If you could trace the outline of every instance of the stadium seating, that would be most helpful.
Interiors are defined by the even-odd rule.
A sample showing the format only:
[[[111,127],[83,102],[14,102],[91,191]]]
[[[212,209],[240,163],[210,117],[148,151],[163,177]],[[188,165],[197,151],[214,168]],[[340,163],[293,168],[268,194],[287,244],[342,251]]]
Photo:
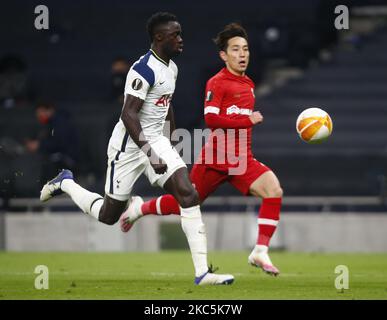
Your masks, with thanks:
[[[387,154],[387,116],[385,103],[387,96],[387,75],[385,71],[387,67],[387,40],[385,30],[381,30],[366,40],[362,50],[350,50],[339,47],[334,53],[332,61],[307,70],[302,78],[292,81],[259,102],[267,119],[264,126],[256,129],[255,142],[254,147],[257,155],[277,170],[284,183],[284,188],[294,194],[377,194],[380,190],[380,179],[387,174]],[[334,123],[333,135],[328,142],[317,146],[310,146],[297,139],[294,124],[299,113],[305,108],[314,106],[321,107],[330,113]]]
[[[206,79],[217,71],[219,64],[216,49],[211,40],[225,23],[240,20],[251,34],[250,41],[252,52],[251,75],[259,83],[262,67],[271,55],[290,61],[290,53],[298,55],[288,47],[303,35],[302,29],[317,31],[323,27],[315,25],[315,17],[320,1],[295,0],[288,4],[282,1],[256,1],[219,15],[219,5],[225,6],[228,1],[200,1],[183,5],[174,0],[161,8],[159,1],[151,0],[147,4],[116,0],[91,6],[89,2],[47,2],[50,12],[50,31],[37,31],[32,25],[35,2],[26,0],[22,9],[15,3],[6,6],[10,13],[2,18],[13,30],[0,29],[0,56],[10,52],[18,54],[27,62],[29,75],[38,96],[49,97],[59,106],[71,111],[81,136],[80,178],[88,188],[102,192],[106,163],[106,146],[112,127],[120,112],[122,106],[109,99],[111,62],[118,56],[124,56],[132,63],[149,48],[145,25],[146,18],[160,9],[176,13],[182,23],[185,42],[184,54],[176,59],[179,66],[179,79],[174,99],[174,106],[178,127],[190,128],[203,126],[202,113],[203,91]],[[386,94],[387,75],[384,71],[387,65],[387,39],[382,32],[367,41],[361,51],[349,51],[337,49],[331,62],[307,69],[303,78],[291,82],[257,102],[265,117],[265,125],[254,129],[254,149],[256,157],[266,163],[277,172],[287,194],[377,194],[380,190],[377,177],[386,173]],[[334,133],[329,142],[319,146],[308,146],[297,138],[294,127],[297,114],[308,106],[320,106],[330,113],[334,122]],[[33,102],[28,102],[10,109],[0,108],[0,135],[10,137],[20,143],[26,135],[37,127],[33,112]],[[11,173],[18,170],[38,172],[36,160],[11,160],[0,151],[0,167],[9,168],[0,172],[0,181],[8,180],[7,176],[12,176],[13,186],[12,196],[36,196],[37,180],[27,175],[15,178]],[[270,50],[262,44],[265,27],[277,25],[285,37],[280,45]],[[152,196],[156,191],[149,186],[146,180],[141,179],[136,189],[143,194]],[[230,194],[231,188],[220,189],[220,193]],[[318,47],[326,44],[321,42],[311,44]],[[305,53],[301,43],[298,49]],[[18,161],[24,165],[17,168]]]

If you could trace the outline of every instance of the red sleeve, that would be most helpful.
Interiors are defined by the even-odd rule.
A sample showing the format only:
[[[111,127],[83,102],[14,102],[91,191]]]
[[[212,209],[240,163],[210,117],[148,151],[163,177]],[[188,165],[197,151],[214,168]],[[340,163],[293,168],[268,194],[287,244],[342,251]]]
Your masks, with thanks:
[[[204,103],[205,109],[205,113],[207,108],[215,107],[219,110],[220,107],[223,99],[224,93],[224,89],[221,85],[221,81],[218,79],[211,79],[207,82],[205,92],[205,99]]]
[[[224,89],[218,79],[210,79],[207,83],[206,88],[204,115],[205,121],[208,127],[214,129],[220,128],[229,129],[237,129],[248,128],[254,125],[253,124],[247,115],[239,115],[232,118],[227,117],[220,115],[220,108],[224,93]]]
[[[205,115],[205,121],[208,127],[214,129],[220,128],[227,129],[239,129],[252,127],[253,125],[248,115],[239,115],[232,118],[227,117],[219,115],[213,113],[209,113]]]

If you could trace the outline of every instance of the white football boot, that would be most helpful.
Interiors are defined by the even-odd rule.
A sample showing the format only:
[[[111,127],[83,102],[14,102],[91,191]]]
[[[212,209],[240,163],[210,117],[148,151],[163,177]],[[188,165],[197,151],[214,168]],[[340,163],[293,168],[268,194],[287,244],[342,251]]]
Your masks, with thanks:
[[[266,273],[274,276],[278,276],[280,273],[279,269],[275,267],[271,261],[269,256],[268,253],[268,249],[258,249],[257,246],[256,246],[251,253],[248,258],[248,263],[253,266],[256,267],[260,268]]]
[[[130,204],[126,211],[122,214],[119,220],[120,222],[121,231],[124,232],[128,232],[132,227],[135,222],[136,221],[143,216],[142,212],[141,211],[141,207],[144,202],[142,198],[139,196],[133,196]]]
[[[202,275],[198,277],[195,277],[194,283],[197,285],[228,285],[233,283],[234,279],[235,278],[231,275],[227,274],[215,274],[213,270],[212,271],[212,266],[210,266],[207,272]]]
[[[61,184],[63,180],[68,179],[72,179],[73,181],[73,174],[70,170],[66,169],[63,169],[57,176],[50,181],[49,181],[45,184],[40,192],[40,201],[45,202],[52,198],[53,197],[62,194],[63,192],[61,189]]]

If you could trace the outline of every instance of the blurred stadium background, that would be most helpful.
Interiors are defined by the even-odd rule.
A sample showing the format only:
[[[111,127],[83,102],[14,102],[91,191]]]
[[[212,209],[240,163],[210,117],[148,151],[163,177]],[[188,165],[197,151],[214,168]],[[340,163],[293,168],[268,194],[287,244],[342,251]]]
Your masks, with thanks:
[[[50,30],[37,31],[34,27],[36,1],[24,0],[3,4],[0,37],[0,251],[152,251],[187,248],[178,217],[146,218],[136,225],[129,235],[123,235],[117,226],[105,226],[80,213],[68,198],[58,198],[43,206],[38,199],[47,159],[53,162],[61,156],[59,150],[48,154],[28,151],[26,140],[37,138],[42,129],[35,116],[35,107],[40,100],[49,101],[71,116],[75,140],[61,142],[77,146],[73,159],[77,180],[88,189],[102,193],[105,179],[107,142],[121,111],[121,94],[127,67],[150,48],[145,26],[146,19],[155,11],[171,11],[177,15],[182,25],[185,51],[176,61],[179,67],[179,77],[173,103],[178,127],[191,130],[203,127],[203,93],[206,80],[222,66],[211,40],[225,24],[235,20],[241,22],[249,32],[251,61],[248,73],[257,83],[257,106],[265,118],[264,125],[254,128],[253,149],[257,158],[271,167],[281,180],[285,195],[282,220],[272,243],[274,248],[296,251],[387,252],[387,1],[356,1],[307,0],[287,1],[248,1],[238,4],[228,1],[197,1],[191,2],[149,0],[145,2],[121,1],[46,1],[50,14]],[[256,199],[241,197],[229,186],[224,186],[208,199],[203,207],[210,250],[251,250],[256,236],[256,215],[260,206]],[[306,144],[298,138],[295,129],[296,118],[303,109],[317,105],[330,113],[334,123],[333,135],[325,144],[315,146]],[[334,7],[345,3],[350,9],[350,29],[337,31],[334,27]],[[158,195],[162,191],[150,187],[145,177],[137,183],[135,193],[148,197]]]

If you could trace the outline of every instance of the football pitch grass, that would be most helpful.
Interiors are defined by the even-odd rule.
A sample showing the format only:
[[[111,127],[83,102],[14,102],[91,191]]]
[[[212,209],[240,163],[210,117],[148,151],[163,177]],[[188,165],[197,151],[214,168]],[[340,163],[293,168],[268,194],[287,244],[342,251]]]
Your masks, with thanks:
[[[12,253],[0,252],[0,299],[139,299],[143,300],[156,299],[223,299],[227,300],[254,299],[387,299],[387,254],[337,254],[272,252],[272,259],[282,272],[277,278],[266,275],[259,269],[247,265],[248,252],[209,252],[209,262],[219,267],[218,273],[232,273],[235,277],[235,282],[230,286],[210,286],[202,287],[193,285],[193,268],[189,251],[164,251],[157,253]],[[36,265],[46,265],[49,270],[49,290],[37,290],[34,286],[35,278],[39,275],[34,272]],[[335,289],[335,278],[340,275],[334,273],[337,265],[346,265],[349,270],[349,290],[339,290]]]

